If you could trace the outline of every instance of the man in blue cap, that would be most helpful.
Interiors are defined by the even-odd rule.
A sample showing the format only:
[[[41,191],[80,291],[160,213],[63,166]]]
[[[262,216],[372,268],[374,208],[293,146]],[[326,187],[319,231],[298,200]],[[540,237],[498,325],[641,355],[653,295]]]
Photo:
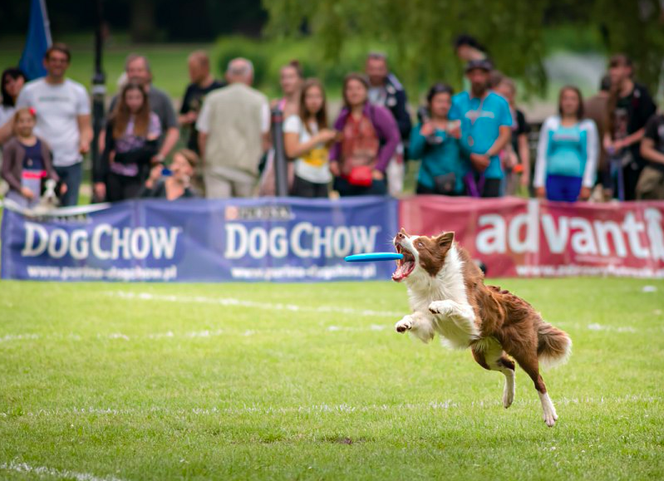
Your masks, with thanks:
[[[465,68],[466,76],[470,83],[470,91],[461,92],[453,97],[453,104],[450,114],[450,120],[460,120],[461,136],[460,141],[462,150],[469,159],[472,169],[465,179],[469,195],[476,197],[500,197],[502,193],[502,186],[504,174],[499,155],[511,139],[512,118],[508,103],[503,97],[489,90],[488,83],[492,65],[488,59],[478,59],[469,61]]]

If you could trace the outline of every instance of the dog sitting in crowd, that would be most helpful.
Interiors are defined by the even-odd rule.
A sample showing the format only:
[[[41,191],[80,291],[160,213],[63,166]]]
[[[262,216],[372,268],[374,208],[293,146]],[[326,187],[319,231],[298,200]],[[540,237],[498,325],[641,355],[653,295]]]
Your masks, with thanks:
[[[541,401],[544,421],[551,428],[558,417],[539,371],[539,363],[551,365],[565,362],[570,355],[572,343],[568,334],[545,322],[529,303],[498,287],[484,285],[482,273],[465,250],[454,243],[454,232],[445,232],[436,237],[410,236],[402,228],[393,241],[397,251],[403,255],[392,277],[397,282],[404,281],[408,289],[412,313],[403,317],[396,325],[397,332],[403,333],[409,331],[424,342],[429,342],[437,332],[453,348],[464,349],[470,347],[475,361],[485,369],[499,371],[505,376],[503,404],[506,409],[513,403],[515,388],[515,360],[532,379]]]

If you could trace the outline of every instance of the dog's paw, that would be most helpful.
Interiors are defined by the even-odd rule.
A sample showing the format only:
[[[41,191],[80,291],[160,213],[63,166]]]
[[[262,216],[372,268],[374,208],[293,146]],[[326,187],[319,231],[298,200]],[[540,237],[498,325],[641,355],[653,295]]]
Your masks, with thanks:
[[[441,315],[445,316],[452,312],[454,308],[454,304],[448,300],[438,301],[431,302],[428,308],[432,314]]]
[[[551,404],[550,409],[545,410],[543,414],[543,419],[547,426],[549,427],[553,427],[558,419],[558,416],[554,407]]]
[[[396,323],[395,328],[397,332],[402,333],[406,332],[412,328],[412,324],[408,316],[407,316],[403,318],[403,319]]]
[[[513,388],[511,389],[506,386],[504,390],[503,397],[503,405],[505,409],[509,408],[512,404],[514,400],[514,390]]]
[[[552,413],[548,413],[543,416],[544,417],[544,421],[548,427],[552,427],[554,426],[557,419],[558,419],[557,415],[556,415]]]

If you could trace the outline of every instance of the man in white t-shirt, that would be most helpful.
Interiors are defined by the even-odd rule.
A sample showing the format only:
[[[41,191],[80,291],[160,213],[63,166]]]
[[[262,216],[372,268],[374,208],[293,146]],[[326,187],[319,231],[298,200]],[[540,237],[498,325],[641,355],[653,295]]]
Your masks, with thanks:
[[[207,96],[195,126],[199,133],[199,145],[203,167],[207,198],[252,197],[257,177],[260,159],[268,144],[270,124],[270,115],[267,97],[251,87],[253,80],[253,65],[248,59],[239,58],[232,60],[229,64],[226,75],[229,86],[213,91]]]
[[[17,108],[30,107],[35,108],[37,121],[34,134],[46,141],[52,151],[53,163],[59,177],[67,186],[67,190],[61,200],[63,206],[77,205],[80,186],[82,178],[82,166],[83,156],[89,151],[92,134],[90,119],[90,105],[85,86],[64,77],[72,58],[66,45],[57,42],[46,51],[44,65],[47,71],[46,77],[34,80],[25,85],[16,102]]]

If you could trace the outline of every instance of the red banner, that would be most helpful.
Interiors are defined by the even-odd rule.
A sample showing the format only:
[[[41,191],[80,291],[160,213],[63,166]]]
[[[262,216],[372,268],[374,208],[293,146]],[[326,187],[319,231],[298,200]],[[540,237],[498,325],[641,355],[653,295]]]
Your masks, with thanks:
[[[489,199],[455,198],[436,196],[417,196],[401,200],[400,205],[400,222],[409,234],[434,235],[444,231],[454,231],[458,242],[475,258],[485,263],[488,276],[552,277],[584,275],[606,275],[630,277],[664,278],[664,202],[634,202],[599,204],[587,203],[561,203],[513,198]]]

